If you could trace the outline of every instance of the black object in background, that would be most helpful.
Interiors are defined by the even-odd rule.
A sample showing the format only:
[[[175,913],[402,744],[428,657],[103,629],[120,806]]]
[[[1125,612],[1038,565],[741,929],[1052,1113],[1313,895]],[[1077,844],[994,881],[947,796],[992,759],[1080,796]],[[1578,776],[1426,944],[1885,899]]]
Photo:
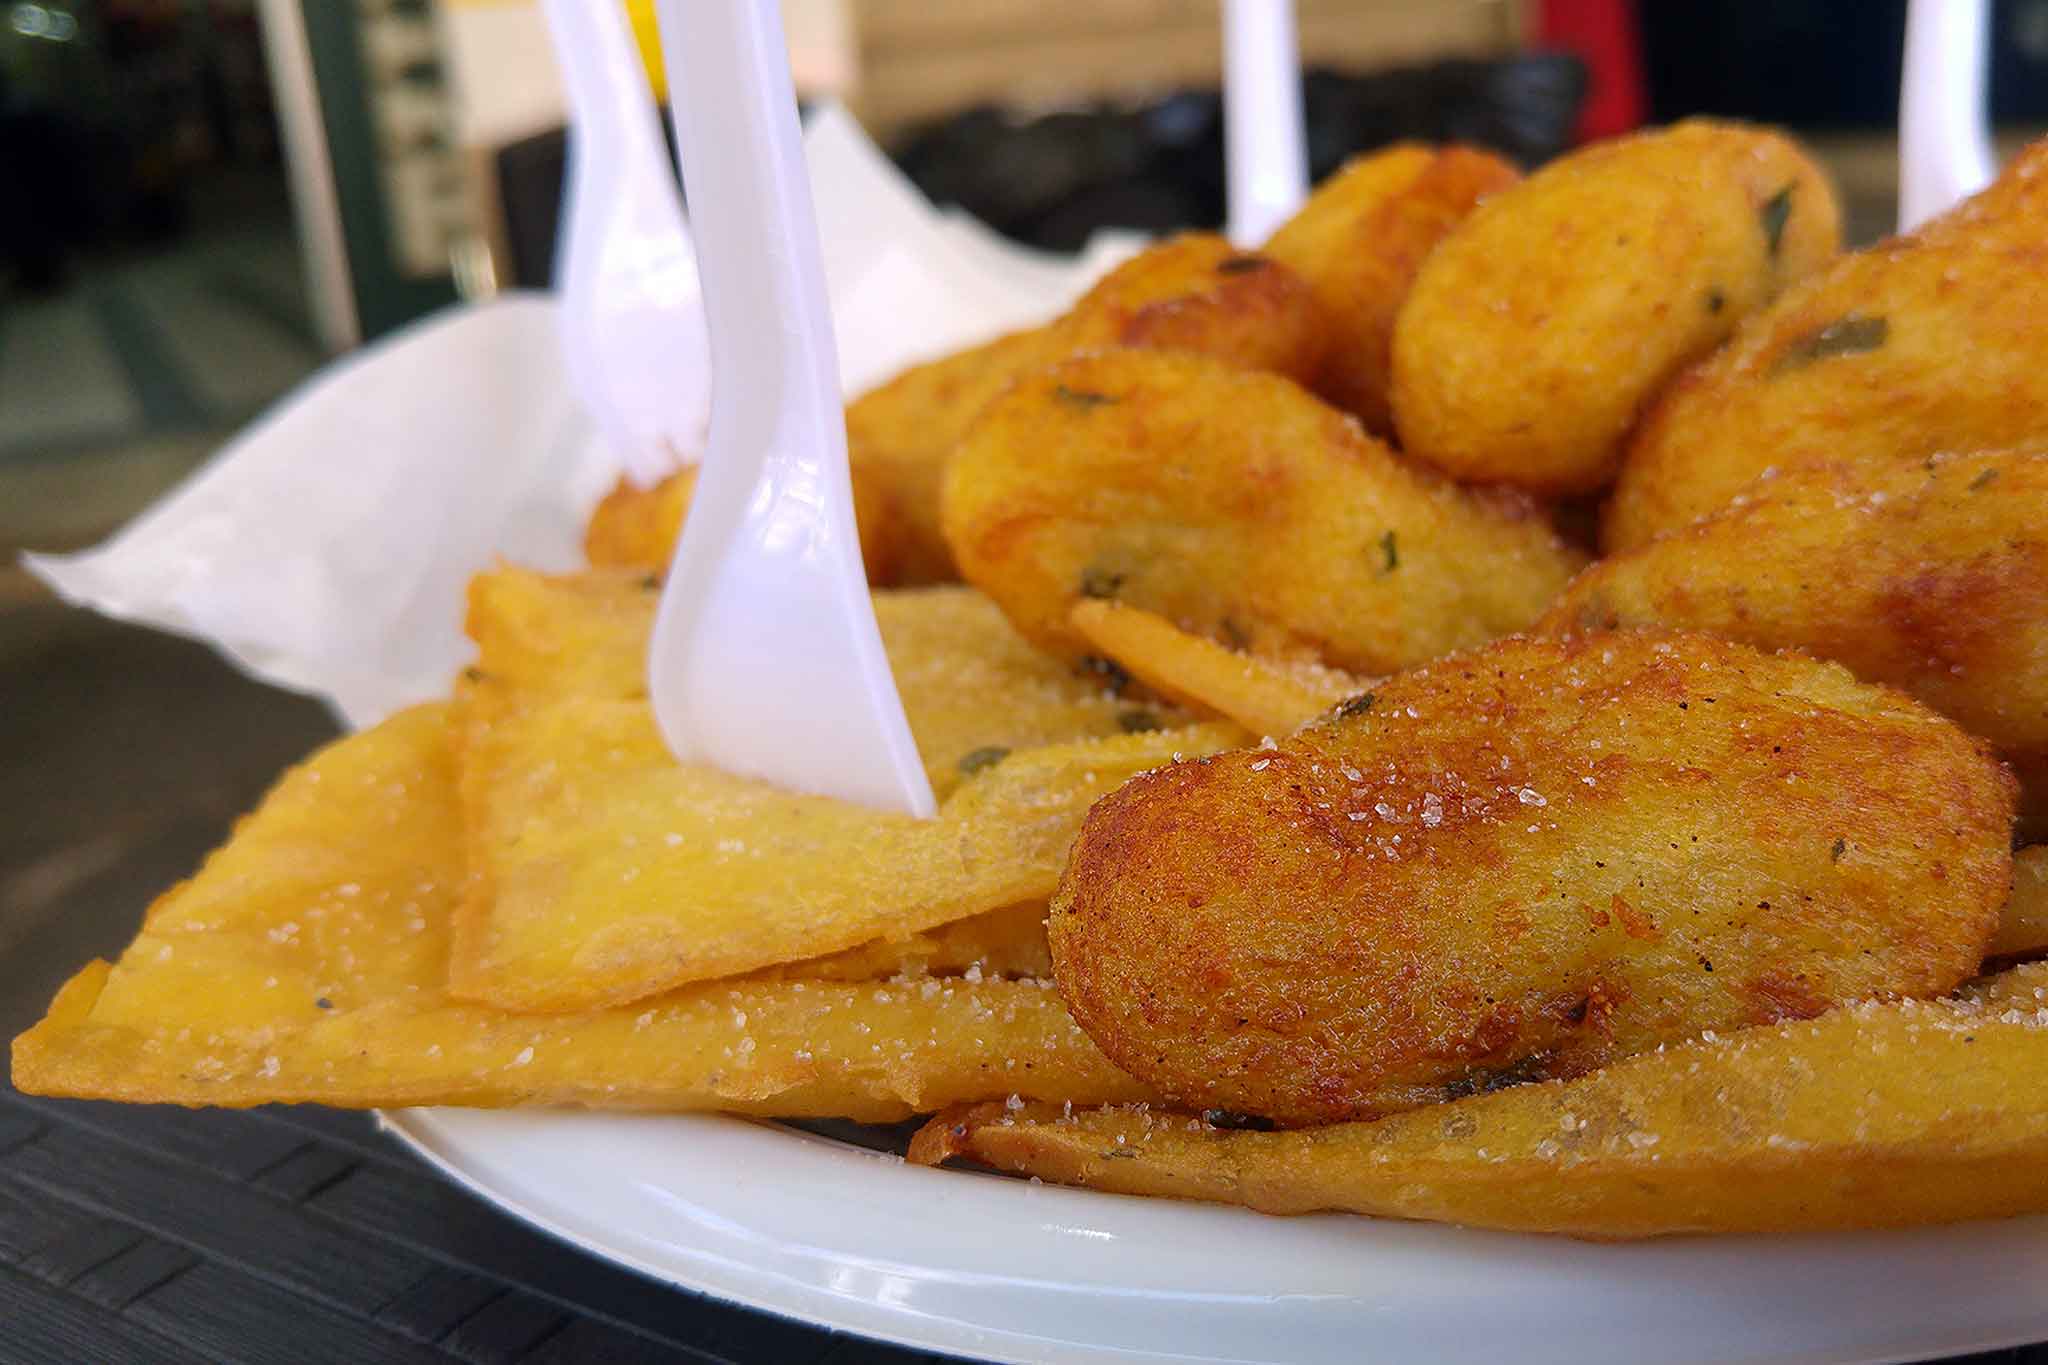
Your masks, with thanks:
[[[1661,122],[1699,113],[1739,117],[1809,129],[1887,129],[1896,125],[1906,0],[1865,0],[1852,6],[1840,0],[1775,0],[1770,4],[1728,4],[1723,0],[1658,0],[1639,8],[1653,121]],[[2048,0],[1998,0],[1992,7],[1991,109],[1994,121],[2012,123],[2048,122]]]
[[[934,203],[959,205],[1018,241],[1052,250],[1077,251],[1098,228],[1121,227],[1153,232],[1217,226],[1225,216],[1221,98],[1212,90],[1187,90],[1135,108],[1106,105],[1021,120],[993,107],[978,107],[914,130],[895,149],[896,162]],[[1528,167],[1564,151],[1587,87],[1584,65],[1569,55],[1531,54],[1494,61],[1455,60],[1358,76],[1317,69],[1305,77],[1304,99],[1312,177],[1319,180],[1360,152],[1403,139],[1468,142],[1495,149]],[[512,282],[532,288],[550,284],[561,217],[565,140],[558,130],[508,145],[497,158]]]
[[[976,108],[913,131],[898,148],[896,161],[935,203],[959,205],[1012,238],[1048,249],[1077,251],[1099,227],[1123,227],[1155,232],[1219,225],[1225,214],[1221,99],[1213,90],[1187,91],[1135,108],[1106,105],[1019,120],[994,107]],[[1564,150],[1587,86],[1584,68],[1574,56],[1533,54],[1494,61],[1452,60],[1361,76],[1318,69],[1307,74],[1304,95],[1312,178],[1319,180],[1357,153],[1403,139],[1468,142],[1490,147],[1529,167]]]
[[[565,213],[567,130],[555,129],[507,144],[496,155],[496,173],[508,260],[499,264],[505,283],[532,288],[551,288],[554,284],[554,257]]]

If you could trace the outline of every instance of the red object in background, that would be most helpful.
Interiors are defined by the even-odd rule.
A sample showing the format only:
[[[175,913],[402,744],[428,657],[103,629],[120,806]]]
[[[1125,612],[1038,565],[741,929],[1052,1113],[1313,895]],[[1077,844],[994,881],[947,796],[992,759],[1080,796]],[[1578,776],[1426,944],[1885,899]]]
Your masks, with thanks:
[[[1641,126],[1647,115],[1647,96],[1636,0],[1540,0],[1535,39],[1541,48],[1571,52],[1586,63],[1590,87],[1574,133],[1580,143],[1622,134]]]

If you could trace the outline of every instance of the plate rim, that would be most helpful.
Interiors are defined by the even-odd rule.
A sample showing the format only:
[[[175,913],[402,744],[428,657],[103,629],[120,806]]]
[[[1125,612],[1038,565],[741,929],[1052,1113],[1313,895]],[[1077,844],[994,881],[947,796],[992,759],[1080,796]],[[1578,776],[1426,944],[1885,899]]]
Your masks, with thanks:
[[[497,1179],[447,1126],[446,1114],[458,1114],[457,1127],[507,1117],[494,1111],[415,1109],[376,1112],[379,1124],[446,1178],[481,1200],[574,1248],[655,1282],[791,1322],[915,1350],[932,1350],[1001,1362],[1254,1358],[1142,1349],[1107,1340],[1097,1342],[1036,1336],[954,1315],[922,1313],[787,1278],[763,1264],[684,1253],[688,1269],[637,1252],[625,1239],[638,1235],[627,1228],[607,1239],[602,1218],[581,1227]],[[1994,1327],[1951,1325],[1907,1346],[1789,1349],[1712,1357],[1744,1365],[1790,1365],[1794,1362],[1875,1365],[2000,1349],[2048,1340],[2048,1300]],[[899,1159],[769,1121],[724,1115],[616,1115],[511,1110],[522,1122],[627,1118],[713,1120],[785,1139],[815,1142],[870,1160],[900,1165]],[[2048,1264],[2048,1215],[1879,1233],[1840,1234],[1852,1239],[1925,1237],[1942,1240],[1960,1227],[2006,1228],[2015,1235],[2032,1235],[2044,1264]],[[1530,1234],[1506,1234],[1335,1214],[1302,1220],[1270,1220],[1276,1225],[1325,1222],[1514,1241],[1561,1241],[1571,1249],[1588,1244]],[[1245,1210],[1179,1201],[1140,1200],[1083,1189],[1047,1187],[1046,1194],[1189,1209],[1266,1220]],[[1650,1245],[1711,1247],[1752,1242],[1752,1238],[1704,1237],[1662,1240]],[[948,1179],[986,1180],[1026,1188],[1024,1181],[962,1173]],[[1832,1237],[1838,1234],[1791,1234],[1795,1237]],[[1358,1341],[1359,1350],[1373,1351],[1372,1342]]]
[[[940,1346],[920,1337],[878,1330],[866,1324],[808,1315],[756,1294],[690,1281],[659,1265],[620,1248],[598,1242],[516,1196],[499,1190],[442,1149],[442,1141],[422,1119],[432,1108],[372,1111],[379,1128],[392,1136],[451,1183],[493,1207],[586,1255],[627,1270],[664,1288],[674,1288],[802,1326],[816,1328],[912,1350],[948,1350],[962,1355],[960,1346]],[[981,1342],[971,1348],[978,1357],[1006,1365],[1027,1365],[1032,1357],[987,1355]]]

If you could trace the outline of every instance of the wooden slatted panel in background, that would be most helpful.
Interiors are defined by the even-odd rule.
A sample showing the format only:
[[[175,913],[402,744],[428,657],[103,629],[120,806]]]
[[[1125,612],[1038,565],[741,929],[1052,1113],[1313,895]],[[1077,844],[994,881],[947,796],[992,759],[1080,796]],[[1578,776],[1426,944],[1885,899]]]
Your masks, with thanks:
[[[870,131],[883,138],[905,124],[985,101],[1028,110],[1094,99],[1136,96],[1220,79],[1218,0],[976,0],[952,5],[919,0],[852,0],[860,51],[860,79],[853,103]],[[1298,22],[1304,58],[1311,63],[1361,70],[1454,55],[1493,56],[1516,48],[1523,35],[1523,0],[1298,0]]]

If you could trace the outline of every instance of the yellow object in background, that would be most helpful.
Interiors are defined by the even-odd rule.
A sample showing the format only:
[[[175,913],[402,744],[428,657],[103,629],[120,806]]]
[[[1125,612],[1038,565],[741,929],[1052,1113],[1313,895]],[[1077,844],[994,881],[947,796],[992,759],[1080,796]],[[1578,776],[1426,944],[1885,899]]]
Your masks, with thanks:
[[[847,0],[782,0],[783,19],[790,50],[793,84],[805,98],[846,94],[856,82],[859,63],[853,14]],[[656,98],[667,99],[666,75],[660,46],[654,0],[625,0],[628,16]]]
[[[625,0],[631,27],[656,98],[665,100],[667,96],[666,75],[661,50],[654,4],[654,0]]]

